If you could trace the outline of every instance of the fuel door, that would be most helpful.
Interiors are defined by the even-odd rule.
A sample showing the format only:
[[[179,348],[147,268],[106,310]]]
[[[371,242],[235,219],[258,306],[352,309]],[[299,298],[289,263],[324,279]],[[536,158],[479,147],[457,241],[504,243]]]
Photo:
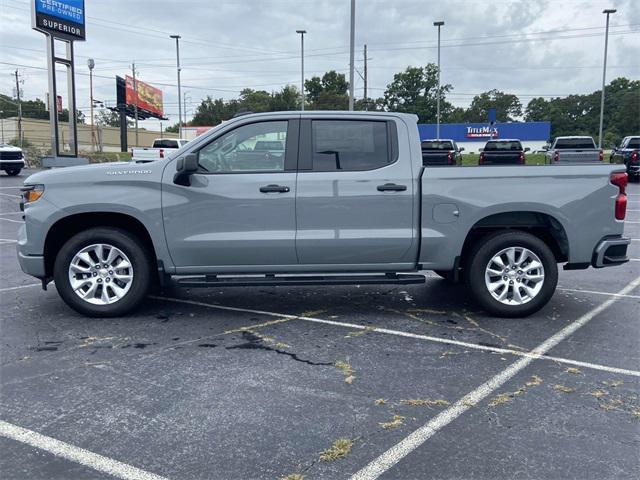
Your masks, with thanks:
[[[435,223],[443,224],[452,223],[456,222],[458,220],[460,213],[459,209],[457,205],[452,203],[443,203],[433,206],[433,219]]]

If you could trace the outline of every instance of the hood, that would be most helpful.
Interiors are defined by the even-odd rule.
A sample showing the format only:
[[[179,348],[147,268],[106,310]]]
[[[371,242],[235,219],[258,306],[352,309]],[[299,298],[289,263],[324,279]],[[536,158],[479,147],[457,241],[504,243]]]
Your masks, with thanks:
[[[121,180],[127,178],[132,180],[136,178],[146,177],[158,170],[158,165],[162,166],[161,162],[142,163],[128,162],[111,162],[68,167],[56,168],[35,173],[26,178],[24,184],[42,184],[96,182],[108,181],[115,179]]]
[[[21,148],[10,145],[4,144],[0,144],[0,151],[9,152],[22,152],[22,150]]]

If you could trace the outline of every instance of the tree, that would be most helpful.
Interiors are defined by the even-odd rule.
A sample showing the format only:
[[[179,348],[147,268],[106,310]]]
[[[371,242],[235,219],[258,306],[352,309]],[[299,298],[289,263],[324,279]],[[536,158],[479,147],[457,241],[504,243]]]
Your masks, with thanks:
[[[413,113],[417,115],[420,123],[433,123],[436,119],[438,94],[440,95],[441,113],[444,117],[453,109],[452,105],[445,100],[445,94],[453,88],[448,84],[442,85],[438,93],[438,70],[436,65],[431,63],[423,67],[408,67],[405,71],[395,74],[393,82],[388,85],[384,95],[383,105],[385,109],[391,111]]]
[[[294,110],[299,108],[300,96],[299,91],[294,85],[287,85],[278,92],[272,93],[272,111],[285,111]]]
[[[346,110],[348,107],[348,98],[347,91],[349,86],[344,74],[340,74],[333,70],[325,73],[322,78],[315,76],[310,79],[305,81],[305,89],[307,93],[306,97],[310,104],[312,109],[319,110]]]
[[[488,108],[496,108],[496,120],[499,122],[505,122],[514,121],[522,116],[522,104],[516,95],[505,93],[494,89],[475,96],[466,112],[465,119],[469,122],[486,122],[488,118]]]
[[[96,125],[106,127],[113,127],[120,128],[120,116],[118,112],[106,109],[101,109],[96,113],[95,119]],[[127,118],[127,127],[133,126],[133,121]]]

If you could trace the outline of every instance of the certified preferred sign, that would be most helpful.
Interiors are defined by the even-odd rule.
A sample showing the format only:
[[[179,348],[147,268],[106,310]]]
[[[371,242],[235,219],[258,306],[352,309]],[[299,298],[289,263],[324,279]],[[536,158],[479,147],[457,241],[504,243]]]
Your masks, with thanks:
[[[32,0],[32,27],[37,30],[51,35],[69,40],[85,40],[85,15],[84,0]]]

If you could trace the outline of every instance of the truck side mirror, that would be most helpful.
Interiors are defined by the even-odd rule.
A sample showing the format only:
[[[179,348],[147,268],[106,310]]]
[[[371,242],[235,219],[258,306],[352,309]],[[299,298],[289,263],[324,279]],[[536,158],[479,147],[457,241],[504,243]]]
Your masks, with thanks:
[[[192,153],[179,158],[176,163],[176,173],[174,176],[174,183],[183,186],[191,186],[190,176],[198,171],[198,154]]]
[[[525,147],[524,150],[524,152],[529,152],[531,150],[530,147]]]
[[[461,152],[465,150],[465,148],[464,147],[460,147],[459,150]]]
[[[549,150],[549,146],[548,145],[544,145],[543,147],[542,145],[542,149],[543,151],[547,151]]]

